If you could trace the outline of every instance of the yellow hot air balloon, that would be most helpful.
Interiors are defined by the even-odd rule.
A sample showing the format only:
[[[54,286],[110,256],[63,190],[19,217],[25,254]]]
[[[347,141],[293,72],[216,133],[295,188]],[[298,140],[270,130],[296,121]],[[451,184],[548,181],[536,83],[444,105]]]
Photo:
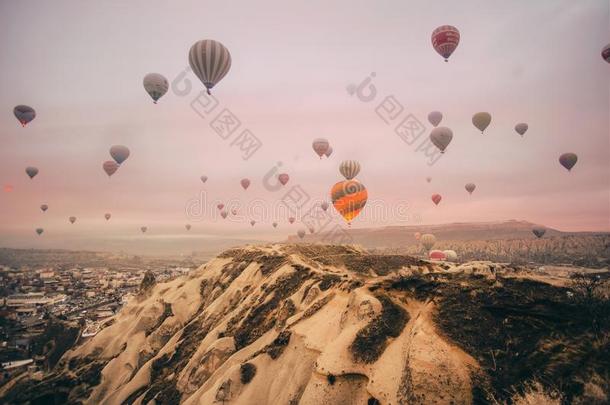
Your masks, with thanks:
[[[351,225],[351,220],[358,216],[361,211],[364,207],[367,201],[368,195],[366,188],[363,184],[356,180],[347,180],[336,183],[331,190],[331,199],[334,207],[344,218]]]

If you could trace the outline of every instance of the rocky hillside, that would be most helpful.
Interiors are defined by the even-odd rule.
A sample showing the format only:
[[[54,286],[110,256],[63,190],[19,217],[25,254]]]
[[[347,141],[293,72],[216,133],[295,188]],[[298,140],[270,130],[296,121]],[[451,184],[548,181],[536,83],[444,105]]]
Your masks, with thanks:
[[[605,403],[609,397],[610,353],[609,308],[600,278],[572,281],[557,275],[550,276],[517,268],[481,262],[463,264],[429,263],[407,256],[371,255],[350,247],[314,245],[273,245],[229,250],[186,277],[154,285],[127,304],[107,329],[65,354],[53,372],[42,381],[28,381],[1,393],[5,403],[172,404],[458,404],[519,402],[531,397],[554,403]]]

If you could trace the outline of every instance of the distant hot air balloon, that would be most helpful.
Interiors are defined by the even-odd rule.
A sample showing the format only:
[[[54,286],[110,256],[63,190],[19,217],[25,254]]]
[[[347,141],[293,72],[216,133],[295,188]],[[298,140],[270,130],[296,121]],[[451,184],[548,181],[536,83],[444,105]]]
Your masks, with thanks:
[[[4,191],[7,193],[9,193],[13,191],[14,189],[15,188],[11,185],[8,184],[4,186]]]
[[[111,177],[118,169],[120,165],[113,160],[108,160],[110,161],[105,161],[103,164],[103,169],[108,176],[109,177]]]
[[[15,107],[13,112],[15,116],[21,124],[24,127],[36,117],[36,113],[34,109],[28,106],[24,105],[19,105]]]
[[[569,172],[573,168],[576,163],[578,159],[577,155],[573,153],[564,153],[559,157],[559,161],[562,166],[565,167]]]
[[[113,159],[120,165],[121,164],[129,157],[130,153],[129,149],[125,146],[121,145],[113,145],[110,149],[110,154]]]
[[[326,152],[325,151],[325,156],[328,158],[332,154],[333,150],[332,146],[329,146]]]
[[[42,228],[37,228],[36,231],[37,234],[40,235],[44,232],[44,229]]]
[[[244,190],[247,190],[250,184],[251,183],[249,179],[245,178],[240,181],[240,183],[241,185]]]
[[[421,233],[420,232],[416,232],[415,231],[414,236],[416,240],[420,240],[421,236]]]
[[[286,185],[289,180],[289,175],[285,173],[282,173],[278,175],[278,180],[282,185]]]
[[[211,94],[210,91],[228,72],[231,66],[231,56],[227,48],[219,42],[214,40],[207,39],[201,40],[192,45],[189,52],[189,64],[195,74],[201,81],[207,89],[208,94]]]
[[[275,229],[276,228],[278,224],[277,222],[273,222],[272,225]]]
[[[225,205],[223,203],[219,203],[218,205],[217,203],[217,208],[218,210],[222,210],[223,209]]]
[[[602,58],[607,62],[610,63],[610,43],[603,48],[603,49],[601,53]]]
[[[431,124],[435,127],[437,127],[442,120],[443,116],[441,112],[437,111],[433,111],[428,114],[428,119]]]
[[[488,127],[490,123],[492,118],[490,114],[487,112],[479,112],[475,114],[474,114],[472,118],[472,124],[482,132],[480,133],[484,133],[484,130]]]
[[[72,225],[73,224],[76,222],[76,217],[72,216],[70,218],[69,216],[69,221]]]
[[[42,204],[40,207],[40,209],[43,211],[41,212],[46,212],[48,209],[48,205],[46,204]]]
[[[456,262],[458,259],[458,257],[457,253],[453,250],[444,250],[443,253],[445,254],[446,258],[446,260],[453,262]]]
[[[185,227],[187,231],[190,231],[191,227],[191,225],[190,224],[186,224]]]
[[[308,227],[308,229],[311,235],[312,234],[316,231],[315,230],[314,227],[310,227],[312,226]]]
[[[426,180],[429,184],[431,182],[432,178],[430,177],[426,177]]]
[[[452,140],[453,136],[451,129],[444,127],[437,127],[432,130],[430,134],[430,139],[433,144],[443,153]]]
[[[325,156],[325,154],[330,146],[328,141],[326,139],[322,138],[318,138],[313,141],[312,146],[314,150],[318,155],[321,159],[324,154]]]
[[[221,217],[224,219],[226,219],[228,215],[228,213],[227,212],[223,210],[223,211],[220,212]]]
[[[256,222],[255,220],[251,220],[250,223],[251,226],[254,226]]]
[[[169,87],[168,80],[162,75],[158,73],[149,73],[144,77],[143,81],[143,85],[147,93],[150,95],[154,102],[156,104],[159,99],[166,93]]]
[[[111,214],[110,213],[106,213],[104,216],[107,221],[111,218]]]
[[[444,25],[435,29],[432,33],[431,38],[432,44],[437,53],[439,53],[447,63],[448,59],[458,46],[460,39],[460,34],[458,29],[449,25]]]
[[[541,227],[537,227],[532,229],[533,234],[538,238],[542,238],[546,232],[546,229]]]
[[[443,197],[439,194],[436,193],[432,195],[431,200],[433,201],[435,205],[438,205],[440,202],[442,198]]]
[[[425,248],[426,250],[430,250],[434,245],[436,243],[436,239],[434,235],[430,234],[424,234],[420,236],[420,241]]]
[[[142,226],[140,229],[142,233],[146,233],[148,228],[146,226]]]
[[[203,174],[200,178],[203,183],[205,183],[208,179],[208,177],[204,175]]]
[[[468,193],[471,194],[475,190],[476,186],[474,183],[467,183],[465,186],[466,191],[470,192]]]
[[[320,208],[321,207],[323,211],[327,211],[327,210],[329,206],[328,202],[324,201],[320,204]]]
[[[358,161],[352,160],[341,161],[339,168],[339,172],[348,180],[351,180],[359,174],[360,170],[360,165]]]
[[[301,239],[303,239],[303,238],[306,234],[305,230],[301,229],[300,228],[297,232],[298,237]]]
[[[29,167],[26,168],[26,174],[32,179],[37,175],[39,171],[38,168],[29,166],[31,167]]]
[[[366,204],[368,197],[367,190],[363,184],[356,180],[347,180],[336,183],[331,190],[331,200],[335,208],[344,218],[349,224],[359,214]]]
[[[528,124],[526,123],[519,123],[515,125],[515,131],[522,136],[523,136],[528,129]]]
[[[293,217],[289,217],[288,220],[290,224],[293,224],[295,222],[295,218]]]
[[[237,208],[236,210],[235,208],[231,210],[231,214],[233,215],[237,215],[237,211],[238,213]]]
[[[429,253],[429,258],[432,260],[445,260],[446,258],[446,256],[444,252],[439,250],[431,250]]]

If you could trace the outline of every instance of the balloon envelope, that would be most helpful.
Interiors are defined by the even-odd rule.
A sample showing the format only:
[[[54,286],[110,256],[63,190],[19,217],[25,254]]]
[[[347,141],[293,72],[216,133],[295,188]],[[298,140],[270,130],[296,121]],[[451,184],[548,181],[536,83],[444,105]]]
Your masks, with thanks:
[[[149,73],[144,77],[143,81],[143,85],[146,92],[150,95],[154,102],[156,104],[159,99],[166,93],[169,87],[168,80],[162,75],[158,73]]]
[[[289,175],[286,173],[282,173],[278,175],[278,179],[279,181],[282,185],[286,185],[289,180]]]
[[[467,183],[465,186],[465,188],[471,195],[474,190],[475,190],[476,186],[474,183]]]
[[[119,164],[112,160],[110,160],[104,162],[102,167],[106,174],[110,177],[118,170],[119,166]]]
[[[416,240],[420,240],[421,236],[421,233],[420,232],[416,232],[415,231],[414,236]]]
[[[420,241],[424,247],[428,250],[429,250],[433,247],[436,242],[436,237],[432,234],[424,234],[420,236]]]
[[[577,155],[573,153],[564,153],[559,157],[559,161],[561,165],[569,171],[573,168],[576,163],[578,159]]]
[[[528,124],[526,123],[519,123],[515,125],[515,131],[522,136],[523,136],[528,129]]]
[[[442,198],[443,197],[439,194],[433,194],[431,198],[435,205],[438,205],[440,202]]]
[[[368,198],[368,194],[365,186],[357,180],[347,180],[336,183],[331,190],[331,200],[335,208],[349,224],[351,220],[357,217],[366,204]]]
[[[256,222],[255,220],[251,220],[250,222],[251,226],[254,226]]]
[[[228,215],[229,214],[225,211],[221,211],[221,213],[220,214],[223,219],[227,219],[226,218]]]
[[[430,139],[433,144],[443,153],[452,140],[453,136],[451,129],[444,127],[437,127],[432,130],[430,134]]]
[[[301,240],[305,235],[306,234],[305,230],[301,229],[299,229],[297,233],[297,234]]]
[[[42,204],[40,207],[40,209],[44,212],[46,212],[48,209],[48,205],[46,204]]]
[[[541,227],[537,227],[532,229],[532,233],[538,238],[542,238],[546,232],[546,229]]]
[[[224,78],[230,69],[232,60],[228,50],[223,44],[214,40],[207,39],[199,41],[192,45],[189,52],[189,64],[195,75],[199,78],[206,88],[209,95],[211,89],[223,78]]]
[[[475,114],[474,114],[472,118],[472,122],[474,126],[480,130],[482,134],[484,131],[489,125],[491,121],[491,116],[489,113],[485,112],[479,112]]]
[[[31,179],[37,175],[39,171],[38,168],[34,167],[27,167],[25,171],[26,171],[26,173],[30,178]]]
[[[250,184],[251,183],[249,179],[245,178],[240,181],[241,187],[245,189],[246,191]]]
[[[222,210],[223,209],[225,205],[223,203],[219,203],[218,205],[217,203],[217,208],[218,210]]]
[[[433,111],[428,114],[428,119],[431,124],[435,127],[437,127],[442,120],[443,116],[441,112],[437,111]]]
[[[439,54],[447,61],[448,59],[458,46],[460,39],[460,35],[459,31],[456,27],[449,25],[444,25],[437,28],[432,32],[431,39],[433,47],[436,51]]]
[[[345,160],[340,163],[339,169],[340,173],[344,176],[346,180],[351,180],[359,174],[360,170],[360,165],[358,161],[352,160]]]
[[[431,250],[429,253],[429,258],[432,260],[445,260],[446,258],[446,256],[444,252],[439,250]]]
[[[70,223],[74,224],[76,220],[76,217],[72,216],[70,218],[69,216],[69,221]]]
[[[13,111],[15,116],[21,124],[24,127],[36,117],[36,113],[33,108],[26,105],[19,105],[15,107]]]
[[[313,149],[320,158],[321,159],[322,157],[327,151],[329,147],[329,143],[326,139],[322,138],[318,138],[313,141],[312,146]]]
[[[44,229],[42,228],[37,228],[36,231],[37,234],[40,235],[44,232]]]
[[[121,164],[129,157],[130,153],[129,149],[125,146],[121,145],[113,145],[110,149],[110,153],[111,157],[115,160],[116,163]]]
[[[610,63],[610,43],[603,48],[603,49],[601,53],[602,58],[607,62]]]
[[[278,224],[277,222],[273,222],[272,225],[275,229],[276,228]]]

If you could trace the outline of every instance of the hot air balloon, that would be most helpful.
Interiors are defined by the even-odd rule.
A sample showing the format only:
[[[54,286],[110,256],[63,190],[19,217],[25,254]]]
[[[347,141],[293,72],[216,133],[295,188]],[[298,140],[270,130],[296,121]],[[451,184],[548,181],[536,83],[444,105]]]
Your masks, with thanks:
[[[546,229],[541,227],[537,227],[532,229],[532,233],[538,238],[542,238],[546,232]]]
[[[327,210],[329,206],[328,202],[324,201],[320,204],[320,208],[321,207],[323,211],[327,211]]]
[[[451,129],[444,127],[437,127],[432,130],[430,134],[430,139],[433,144],[443,153],[452,140],[453,136]]]
[[[193,71],[205,86],[209,95],[210,91],[228,72],[231,66],[231,56],[227,48],[218,41],[206,39],[207,40],[201,40],[192,45],[189,52],[189,64]]]
[[[476,186],[474,183],[467,183],[465,186],[466,191],[470,192],[468,193],[471,194],[475,190]]]
[[[446,258],[446,256],[444,252],[439,250],[431,250],[429,253],[429,258],[432,260],[445,260]]]
[[[366,188],[363,184],[356,180],[347,180],[336,183],[331,190],[331,200],[335,208],[344,218],[351,225],[351,220],[358,216],[361,211],[364,207],[367,201],[368,195]]]
[[[358,161],[352,160],[341,161],[339,168],[339,172],[348,180],[351,180],[359,174],[360,170],[360,165]]]
[[[232,209],[231,211],[232,215],[237,215],[237,211],[238,213],[237,209]]]
[[[318,155],[321,159],[324,154],[325,156],[325,154],[330,146],[328,141],[322,138],[318,138],[313,141],[312,146],[314,150]]]
[[[430,234],[425,234],[420,236],[420,241],[425,248],[426,250],[430,250],[434,245],[436,243],[436,239],[434,235]]]
[[[190,231],[191,227],[191,225],[190,224],[186,224],[185,227],[187,231]]]
[[[118,169],[120,165],[114,161],[112,160],[108,160],[110,161],[105,161],[103,164],[103,169],[110,178]]]
[[[250,184],[250,180],[246,178],[245,178],[240,181],[241,187],[245,189],[246,191]]]
[[[129,157],[130,153],[129,149],[125,146],[121,145],[113,145],[110,149],[110,153],[111,157],[115,160],[117,164],[121,164]]]
[[[458,45],[460,40],[460,34],[458,29],[449,25],[444,25],[435,29],[432,33],[431,38],[432,44],[437,53],[439,53],[447,63],[449,56],[454,52]]]
[[[441,112],[437,111],[433,111],[428,114],[428,119],[431,124],[435,127],[437,127],[442,120],[443,116]]]
[[[272,225],[275,229],[276,228],[278,224],[277,222],[273,222]]]
[[[32,179],[37,175],[39,171],[38,168],[29,166],[31,167],[29,167],[26,168],[26,174]]]
[[[42,228],[37,228],[36,231],[37,234],[40,235],[44,232],[44,229]]]
[[[223,210],[223,211],[220,212],[221,217],[224,219],[227,219],[225,218],[229,215],[228,214],[227,212]]]
[[[24,105],[19,105],[14,108],[14,114],[23,127],[24,127],[36,117],[36,113],[34,109],[28,106]]]
[[[293,217],[289,217],[288,220],[290,224],[293,224],[295,222],[295,218]]]
[[[289,180],[289,175],[285,173],[282,173],[278,175],[278,180],[282,185],[286,185]]]
[[[8,184],[4,186],[4,191],[7,193],[9,193],[13,191],[14,189],[12,185],[8,185]]]
[[[523,136],[528,129],[528,124],[526,123],[519,123],[515,125],[515,131],[522,136]]]
[[[146,233],[148,228],[146,226],[142,226],[140,229],[142,233]]]
[[[203,183],[205,183],[208,179],[208,177],[204,175],[203,174],[200,178]]]
[[[40,207],[40,209],[43,211],[41,212],[46,212],[48,209],[48,205],[46,204],[42,204]]]
[[[436,193],[431,196],[431,200],[433,201],[435,205],[438,205],[440,202],[442,198],[443,197],[439,194]]]
[[[327,150],[324,155],[328,158],[332,154],[333,150],[332,146],[329,146]]]
[[[106,213],[104,216],[107,221],[111,218],[111,214],[110,213]]]
[[[308,227],[308,229],[311,235],[312,234],[316,231],[315,230],[314,227]]]
[[[491,116],[489,113],[485,112],[479,112],[475,114],[474,114],[472,118],[472,124],[482,132],[480,133],[484,133],[484,131],[489,125],[491,121]]]
[[[421,233],[420,232],[416,232],[415,231],[414,236],[416,240],[420,240],[421,236]]]
[[[305,230],[301,229],[300,228],[297,232],[298,237],[301,239],[303,239],[303,238],[306,234]]]
[[[156,104],[159,99],[166,93],[169,87],[168,81],[163,75],[156,73],[149,73],[144,77],[143,81],[143,85],[147,93],[150,95],[154,102]]]
[[[573,168],[576,163],[578,159],[577,155],[573,153],[564,153],[559,157],[559,161],[562,166],[565,167],[569,172]]]
[[[256,222],[255,220],[251,220],[250,222],[251,226],[254,226]]]
[[[223,209],[225,205],[223,203],[219,203],[218,205],[217,203],[217,208],[218,210],[222,210]]]
[[[432,178],[430,177],[426,177],[426,180],[429,184],[431,182]]]
[[[603,48],[603,49],[601,53],[602,58],[607,62],[610,63],[610,43]]]
[[[76,222],[76,217],[72,216],[70,218],[69,216],[69,221],[72,225],[73,224]]]
[[[453,262],[456,262],[458,259],[458,257],[457,253],[453,250],[444,250],[443,253],[445,254],[446,258],[446,260]]]

